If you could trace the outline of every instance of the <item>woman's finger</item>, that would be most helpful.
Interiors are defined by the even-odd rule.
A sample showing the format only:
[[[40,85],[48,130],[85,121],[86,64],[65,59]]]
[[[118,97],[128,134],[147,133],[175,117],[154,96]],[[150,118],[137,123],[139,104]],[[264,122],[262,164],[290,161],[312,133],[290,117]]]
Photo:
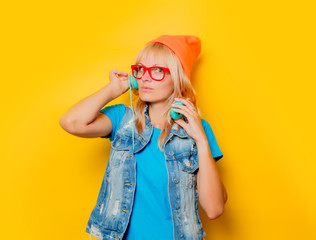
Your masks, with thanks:
[[[185,104],[185,106],[189,109],[191,110],[189,111],[196,112],[195,108],[193,104],[187,100],[178,98],[175,98],[175,100],[177,100]]]
[[[184,103],[186,106],[190,107],[191,110],[195,111],[195,106],[189,101],[185,99],[179,98],[175,98],[175,100],[179,100],[179,101]]]
[[[119,70],[117,74],[120,76],[127,76],[129,74],[125,72],[121,72]]]
[[[119,72],[123,75],[126,75],[127,77],[128,73],[124,72]]]

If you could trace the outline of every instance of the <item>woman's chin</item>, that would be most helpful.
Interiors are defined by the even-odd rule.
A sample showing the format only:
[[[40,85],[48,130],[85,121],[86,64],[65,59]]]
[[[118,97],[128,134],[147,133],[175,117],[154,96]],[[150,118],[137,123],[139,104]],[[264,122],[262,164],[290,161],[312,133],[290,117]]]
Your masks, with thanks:
[[[152,102],[153,100],[152,96],[151,96],[148,94],[142,94],[141,93],[140,98],[143,102]]]

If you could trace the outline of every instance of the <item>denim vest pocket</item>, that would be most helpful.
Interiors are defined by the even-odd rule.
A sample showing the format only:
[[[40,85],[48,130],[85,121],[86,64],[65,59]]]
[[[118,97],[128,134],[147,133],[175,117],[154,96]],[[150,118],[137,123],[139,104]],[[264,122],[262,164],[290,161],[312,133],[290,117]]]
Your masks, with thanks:
[[[189,161],[191,160],[185,159],[182,161],[180,161],[181,170],[192,174],[196,172],[195,171],[199,168],[198,163],[192,164],[193,163]]]
[[[181,170],[190,173],[195,173],[195,172],[199,167],[198,161],[194,155],[190,155],[192,156],[187,156],[180,159],[179,162]]]
[[[191,151],[183,156],[179,161],[181,170],[193,174],[199,167],[198,161],[197,150],[195,143],[194,143],[190,145],[190,147]]]
[[[114,139],[111,143],[113,149],[119,151],[129,150],[131,149],[130,138],[125,135],[121,135],[118,131]]]

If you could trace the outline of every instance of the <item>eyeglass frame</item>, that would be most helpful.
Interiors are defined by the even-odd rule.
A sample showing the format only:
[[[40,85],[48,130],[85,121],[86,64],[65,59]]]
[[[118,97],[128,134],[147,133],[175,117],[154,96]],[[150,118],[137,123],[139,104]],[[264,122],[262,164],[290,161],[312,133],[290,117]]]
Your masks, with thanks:
[[[131,65],[132,73],[133,76],[137,79],[141,79],[144,75],[148,69],[148,72],[151,78],[156,81],[162,81],[165,77],[166,72],[170,72],[169,68],[163,67],[158,66],[146,67],[142,65],[136,64],[138,65]],[[163,78],[159,80],[156,79],[152,77],[151,73],[151,69],[153,68],[159,68],[163,69],[164,73]],[[143,68],[144,68],[144,72],[142,76],[142,77],[135,77],[134,74],[133,67],[136,67],[134,66],[139,66]]]

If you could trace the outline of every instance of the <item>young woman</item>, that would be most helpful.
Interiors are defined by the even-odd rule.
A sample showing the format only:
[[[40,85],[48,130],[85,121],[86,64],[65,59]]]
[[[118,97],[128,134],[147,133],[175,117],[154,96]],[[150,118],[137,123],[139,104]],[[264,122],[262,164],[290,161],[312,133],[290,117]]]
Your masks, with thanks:
[[[67,132],[80,137],[96,137],[109,138],[111,142],[111,151],[97,201],[87,224],[86,232],[99,239],[141,240],[202,239],[206,234],[202,227],[198,209],[198,201],[210,219],[218,218],[223,212],[227,197],[225,188],[221,181],[215,164],[223,155],[219,148],[210,125],[207,121],[199,117],[199,110],[196,105],[195,91],[190,82],[192,66],[201,51],[201,40],[195,36],[177,35],[163,35],[146,44],[138,53],[131,67],[133,76],[139,85],[132,89],[137,98],[136,104],[132,108],[123,104],[112,105],[101,108],[131,88],[128,73],[115,70],[110,71],[110,82],[104,88],[82,100],[67,111],[60,119],[60,124]],[[178,114],[179,119],[171,116],[171,110]]]

